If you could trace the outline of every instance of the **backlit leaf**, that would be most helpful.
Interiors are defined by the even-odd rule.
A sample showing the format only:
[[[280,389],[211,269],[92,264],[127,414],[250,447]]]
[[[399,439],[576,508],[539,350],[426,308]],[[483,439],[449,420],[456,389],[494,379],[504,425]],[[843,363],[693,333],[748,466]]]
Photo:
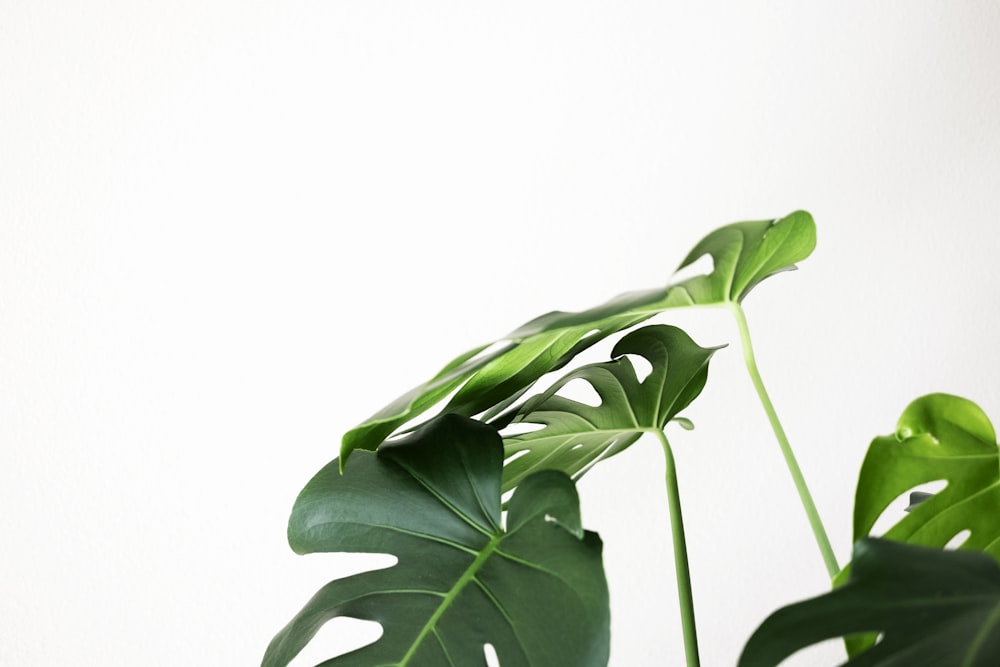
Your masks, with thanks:
[[[524,403],[513,422],[541,424],[544,428],[504,438],[505,456],[511,459],[504,471],[504,490],[516,487],[526,475],[541,469],[558,469],[577,479],[598,461],[620,452],[639,438],[644,432],[659,430],[697,397],[706,382],[709,360],[715,350],[700,347],[678,328],[665,325],[651,325],[632,331],[620,340],[612,351],[613,361],[583,366],[567,374],[546,391]],[[590,384],[602,400],[599,406],[591,406],[563,396],[560,392],[573,380],[583,380]],[[641,355],[651,364],[651,373],[640,382],[627,355]]]
[[[1000,452],[992,424],[980,408],[967,399],[945,394],[932,394],[918,399],[909,405],[901,416],[895,434],[875,438],[869,447],[860,472],[855,501],[854,518],[854,535],[856,540],[868,535],[878,518],[894,499],[919,485],[939,480],[948,482],[945,488],[917,505],[884,534],[885,538],[908,543],[942,547],[964,530],[971,531],[961,548],[985,551],[1000,561]]]
[[[720,228],[700,241],[680,266],[684,268],[706,254],[713,256],[714,268],[710,273],[663,287],[622,294],[601,305],[579,312],[554,311],[531,320],[495,343],[484,345],[452,361],[433,378],[409,391],[345,434],[340,448],[343,463],[355,449],[372,450],[407,423],[455,392],[442,411],[471,416],[485,412],[525,390],[546,373],[562,368],[580,352],[611,335],[630,328],[667,309],[697,305],[722,305],[741,302],[751,288],[772,274],[791,268],[811,253],[815,244],[815,225],[809,214],[800,210],[780,219],[736,223]]]

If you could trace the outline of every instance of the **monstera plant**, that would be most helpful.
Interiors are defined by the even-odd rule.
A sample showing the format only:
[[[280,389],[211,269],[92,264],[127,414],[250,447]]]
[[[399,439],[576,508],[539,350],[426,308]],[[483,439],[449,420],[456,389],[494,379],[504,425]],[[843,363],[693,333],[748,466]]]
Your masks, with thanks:
[[[470,667],[486,665],[488,649],[502,667],[602,667],[608,664],[610,646],[608,588],[603,572],[600,537],[583,529],[575,481],[646,435],[660,442],[666,461],[666,486],[687,665],[700,664],[680,497],[667,423],[691,426],[681,414],[703,391],[714,349],[701,347],[678,327],[646,321],[682,308],[724,308],[736,319],[746,367],[773,430],[831,580],[831,590],[776,612],[750,637],[739,660],[740,667],[772,667],[800,649],[830,638],[845,637],[846,666],[1000,665],[1000,452],[990,420],[969,400],[940,394],[919,398],[905,411],[894,434],[874,439],[862,466],[855,501],[853,561],[841,569],[787,438],[759,374],[742,305],[747,294],[761,282],[809,257],[816,243],[815,226],[810,214],[800,211],[778,219],[729,224],[707,235],[679,265],[683,269],[708,254],[714,262],[711,272],[657,288],[627,293],[583,312],[551,312],[526,323],[504,337],[458,355],[428,381],[408,391],[343,436],[340,456],[313,476],[293,505],[288,540],[297,553],[330,552],[386,553],[398,559],[394,566],[331,581],[270,641],[262,667],[287,666],[328,620],[343,617],[379,622],[384,632],[374,643],[321,662],[324,667]],[[891,501],[917,486],[944,479],[947,487],[920,504],[877,540],[869,532]],[[618,337],[606,362],[579,365],[578,354],[613,335]],[[566,389],[574,382],[587,382],[601,399],[596,406],[575,400]],[[633,360],[642,358],[650,370],[641,380]]]

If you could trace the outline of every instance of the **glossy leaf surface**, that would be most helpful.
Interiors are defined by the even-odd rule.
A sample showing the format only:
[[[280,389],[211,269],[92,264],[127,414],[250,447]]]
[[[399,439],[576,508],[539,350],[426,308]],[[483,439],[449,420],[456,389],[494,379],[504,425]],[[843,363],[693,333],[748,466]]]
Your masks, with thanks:
[[[681,265],[682,269],[708,253],[715,261],[711,273],[660,288],[624,293],[599,306],[578,312],[554,311],[531,320],[495,343],[482,346],[453,360],[432,379],[410,390],[343,436],[340,459],[345,462],[354,449],[374,450],[387,437],[458,389],[442,411],[471,416],[484,412],[522,391],[547,373],[563,367],[580,352],[611,335],[634,326],[667,309],[697,305],[720,305],[741,301],[753,286],[769,276],[792,267],[810,254],[815,244],[815,225],[809,214],[800,210],[781,219],[735,223],[716,230],[700,241]]]
[[[575,487],[567,476],[552,470],[526,478],[509,503],[505,531],[501,526],[500,496],[502,445],[496,430],[458,415],[439,416],[400,440],[385,445],[375,454],[363,452],[352,458],[342,476],[336,460],[319,472],[300,494],[289,521],[289,541],[296,552],[362,552],[395,554],[399,562],[393,567],[336,580],[325,586],[272,642],[263,661],[264,667],[286,666],[327,620],[342,616],[375,621],[383,626],[383,635],[375,643],[321,663],[330,667],[445,667],[486,665],[483,644],[492,644],[503,667],[604,667],[609,651],[608,595],[601,559],[601,543],[596,534],[582,530]]]
[[[525,389],[547,372],[558,369],[580,352],[610,335],[644,321],[662,310],[656,304],[665,295],[665,290],[652,290],[647,292],[623,294],[598,307],[578,313],[553,312],[529,322],[500,341],[477,348],[451,362],[429,381],[412,389],[345,434],[341,446],[341,460],[345,461],[355,449],[373,450],[401,426],[441,401],[460,387],[443,411],[470,416],[484,411]]]
[[[525,476],[539,469],[558,469],[577,479],[596,462],[619,452],[634,442],[646,431],[659,430],[697,397],[706,382],[709,360],[715,350],[700,347],[678,328],[665,325],[652,325],[635,330],[621,339],[612,351],[613,361],[584,366],[567,374],[546,391],[525,401],[513,422],[540,424],[543,428],[504,439],[505,456],[512,459],[504,469],[504,491],[517,486]],[[583,380],[591,385],[601,400],[600,406],[591,406],[563,396],[559,393],[573,380]],[[627,355],[640,355],[650,362],[652,372],[640,382]]]
[[[882,536],[901,542],[942,547],[963,530],[971,531],[962,548],[984,551],[1000,560],[1000,455],[994,430],[988,418],[976,404],[966,399],[946,394],[932,394],[916,400],[905,409],[893,435],[875,438],[869,448],[860,472],[855,502],[854,521],[855,540],[868,535],[878,518],[894,499],[918,485],[938,480],[948,481],[945,488],[914,507]]]
[[[750,638],[739,661],[738,667],[773,667],[797,651],[827,639],[866,633],[881,633],[881,641],[844,663],[845,667],[908,667],[927,664],[937,667],[991,667],[1000,664],[1000,566],[991,558],[982,553],[940,550],[868,538],[856,543],[851,576],[846,584],[822,596],[780,609],[765,620]]]

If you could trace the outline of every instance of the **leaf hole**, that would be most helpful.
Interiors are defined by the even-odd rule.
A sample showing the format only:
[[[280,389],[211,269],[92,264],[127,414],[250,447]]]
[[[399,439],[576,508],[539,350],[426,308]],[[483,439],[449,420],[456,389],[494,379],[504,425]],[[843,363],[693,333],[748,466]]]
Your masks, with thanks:
[[[824,640],[798,650],[780,663],[780,667],[813,667],[819,665],[842,664],[844,640],[837,638]]]
[[[698,277],[710,275],[714,272],[714,261],[711,255],[706,253],[691,263],[675,272],[672,277],[671,284],[675,284]]]
[[[592,407],[599,407],[602,403],[600,396],[591,384],[582,378],[574,378],[561,388],[558,393],[564,397]]]
[[[585,342],[595,336],[598,336],[602,333],[600,329],[595,328],[590,330],[585,334],[581,338],[581,342]]]
[[[955,550],[960,548],[968,539],[971,535],[971,530],[967,529],[964,529],[952,537],[944,546],[945,549]]]
[[[288,667],[311,667],[335,656],[339,656],[364,647],[377,641],[383,634],[383,627],[378,622],[346,617],[338,617],[326,622],[297,656],[289,663]]]
[[[310,561],[316,564],[317,569],[329,575],[329,569],[334,569],[340,578],[366,572],[375,571],[392,567],[398,564],[398,558],[393,554],[361,552],[355,553],[333,552],[318,552],[310,555]]]
[[[530,450],[526,449],[522,449],[505,458],[503,465],[505,466],[514,461],[530,453]]]
[[[937,494],[947,486],[947,480],[937,480],[932,482],[912,487],[895,498],[885,509],[875,522],[869,534],[878,538],[906,517],[907,508],[911,505],[911,492]]]
[[[487,642],[484,646],[484,655],[487,667],[502,667],[495,649],[493,645]]]
[[[539,430],[540,430],[546,426],[543,424],[528,422],[514,422],[503,428],[502,433],[505,438],[524,434]]]
[[[635,372],[636,377],[641,384],[652,372],[652,365],[648,360],[640,355],[626,355],[631,363]]]

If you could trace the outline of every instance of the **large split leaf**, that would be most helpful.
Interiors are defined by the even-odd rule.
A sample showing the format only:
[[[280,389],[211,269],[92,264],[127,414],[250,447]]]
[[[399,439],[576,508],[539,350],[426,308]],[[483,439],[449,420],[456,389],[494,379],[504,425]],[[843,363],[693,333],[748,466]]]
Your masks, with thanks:
[[[993,559],[981,553],[940,550],[868,538],[855,545],[852,571],[848,582],[830,593],[780,609],[763,622],[746,644],[738,667],[773,667],[798,650],[827,639],[866,633],[881,633],[881,641],[844,663],[844,667],[907,667],[923,665],[938,667],[993,667],[1000,664],[1000,568]]]
[[[697,305],[723,305],[742,301],[752,287],[772,274],[788,269],[809,255],[815,244],[815,225],[809,214],[800,210],[781,219],[735,223],[716,230],[703,239],[680,265],[682,269],[708,253],[715,261],[711,273],[659,288],[626,293],[598,306],[579,312],[554,311],[530,321],[495,343],[476,348],[447,364],[434,378],[410,390],[344,435],[341,446],[341,462],[345,462],[355,449],[375,450],[386,438],[455,391],[443,411],[471,416],[479,414],[523,391],[546,373],[561,368],[580,352],[611,335],[634,326],[667,309]]]
[[[976,404],[966,399],[946,394],[933,394],[917,399],[902,413],[895,434],[874,438],[862,465],[855,499],[854,534],[856,540],[869,534],[875,522],[892,501],[915,486],[938,480],[947,480],[947,487],[915,507],[882,536],[897,541],[939,547],[946,545],[958,534],[966,530],[971,531],[961,548],[988,552],[1000,561],[1000,452],[993,427],[985,414]]]
[[[461,387],[443,411],[471,416],[484,411],[525,389],[547,372],[559,368],[580,352],[610,335],[639,323],[661,311],[657,305],[664,296],[665,290],[650,291],[624,294],[600,306],[578,313],[553,312],[531,321],[498,342],[479,347],[453,360],[432,379],[412,389],[345,434],[341,446],[341,462],[345,461],[355,449],[373,450],[401,426],[438,403],[457,388]]]
[[[384,632],[377,642],[322,663],[325,667],[485,667],[484,644],[492,644],[503,667],[603,667],[609,655],[608,594],[601,561],[601,543],[596,534],[582,531],[576,489],[567,475],[551,470],[526,478],[509,503],[505,531],[501,526],[500,484],[503,446],[495,429],[457,415],[443,415],[374,453],[363,452],[352,458],[341,476],[336,460],[319,472],[300,494],[289,521],[289,541],[296,552],[374,552],[396,554],[399,562],[393,567],[336,580],[324,587],[272,641],[263,660],[264,667],[285,666],[329,619],[344,616],[380,622]]]
[[[504,491],[513,488],[534,471],[549,468],[563,471],[577,479],[598,461],[621,451],[634,442],[645,432],[659,430],[697,397],[706,382],[709,360],[715,350],[700,347],[680,329],[665,325],[651,325],[631,332],[621,339],[612,351],[613,361],[584,366],[567,374],[546,391],[525,402],[512,422],[541,424],[544,428],[504,438],[505,455],[511,459],[504,471]],[[602,400],[599,406],[590,406],[559,394],[573,380],[583,380],[590,384]],[[640,355],[650,362],[652,372],[640,382],[627,355]]]

